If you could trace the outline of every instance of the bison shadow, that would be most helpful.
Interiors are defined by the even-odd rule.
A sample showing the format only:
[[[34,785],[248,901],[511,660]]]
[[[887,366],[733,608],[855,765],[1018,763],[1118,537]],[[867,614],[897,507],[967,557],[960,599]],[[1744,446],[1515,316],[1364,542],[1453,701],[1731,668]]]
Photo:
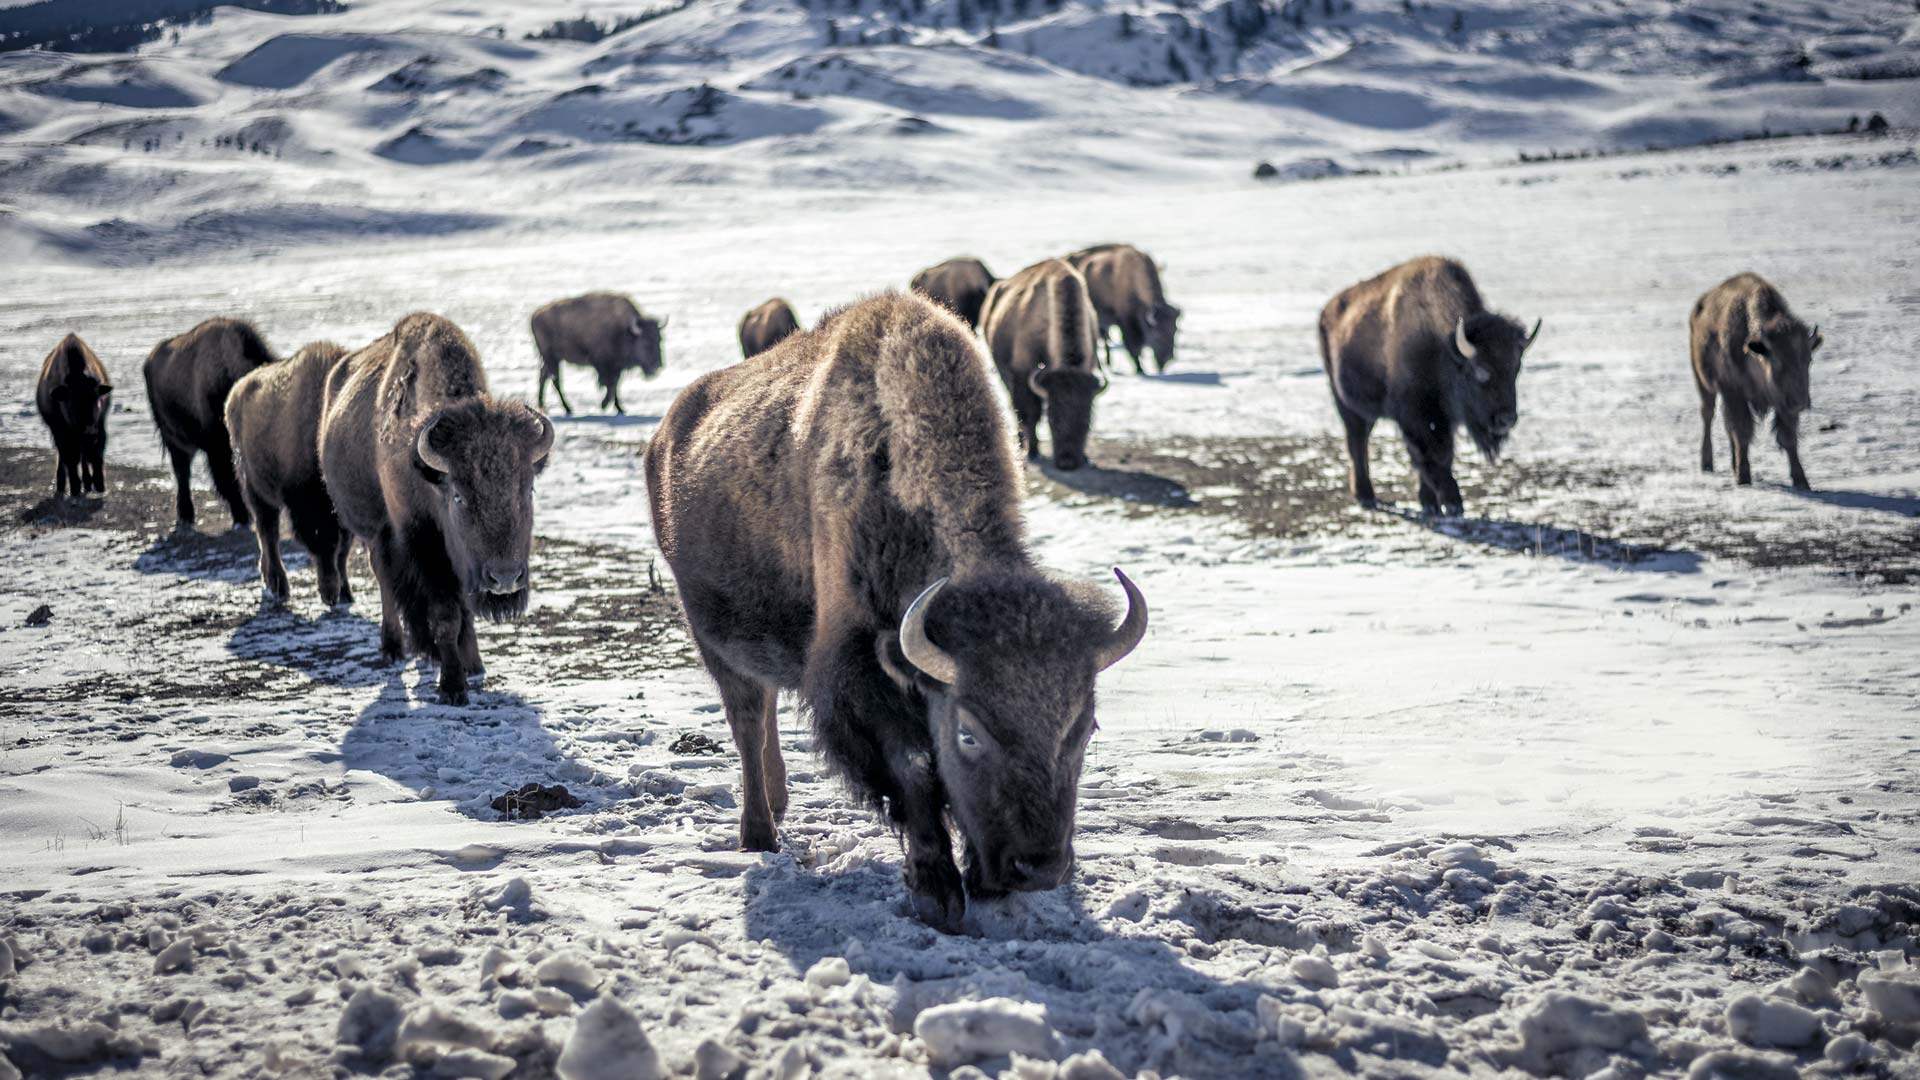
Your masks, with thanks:
[[[287,606],[264,606],[232,631],[227,643],[228,652],[239,658],[299,671],[315,681],[345,688],[378,685],[386,677],[380,655],[378,622],[350,609],[331,610],[312,618],[299,613],[297,607],[319,603],[310,593],[304,597],[297,592]]]
[[[652,414],[588,413],[583,412],[571,415],[563,414],[549,415],[549,419],[557,426],[574,425],[594,425],[616,427],[643,425],[657,425],[662,419],[662,415]]]
[[[1032,462],[1047,479],[1062,486],[1084,494],[1126,502],[1171,508],[1191,509],[1198,505],[1185,486],[1171,479],[1143,471],[1105,468],[1091,462],[1076,470],[1060,470],[1047,458]]]
[[[1177,371],[1173,372],[1148,373],[1136,376],[1144,381],[1199,386],[1224,387],[1225,383],[1223,378],[1219,373],[1210,371]]]
[[[1843,490],[1802,490],[1782,485],[1770,485],[1776,490],[1808,500],[1838,507],[1893,514],[1905,517],[1920,518],[1920,497],[1876,494]]]
[[[91,523],[106,506],[105,495],[94,494],[78,497],[47,496],[21,512],[20,522],[30,525],[59,525],[64,526],[85,525]]]
[[[1576,529],[1484,517],[1435,517],[1413,510],[1382,504],[1380,510],[1443,536],[1471,543],[1534,556],[1548,556],[1630,570],[1666,573],[1699,573],[1703,560],[1699,553],[1625,542]]]
[[[205,532],[194,529],[177,529],[160,535],[134,561],[133,568],[141,574],[166,574],[195,579],[241,584],[258,579],[258,549],[253,531],[245,527],[231,527]],[[283,559],[289,571],[305,564],[305,551],[294,544],[285,544]]]

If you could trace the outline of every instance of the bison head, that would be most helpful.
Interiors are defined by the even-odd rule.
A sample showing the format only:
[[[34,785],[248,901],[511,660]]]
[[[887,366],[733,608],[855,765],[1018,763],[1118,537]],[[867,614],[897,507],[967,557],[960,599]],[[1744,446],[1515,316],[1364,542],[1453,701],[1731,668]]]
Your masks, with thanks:
[[[986,898],[1015,890],[1047,890],[1064,882],[1074,863],[1073,829],[1084,754],[1094,728],[1094,677],[1135,649],[1147,631],[1147,603],[1130,579],[1115,569],[1129,606],[1117,629],[1102,599],[1034,574],[976,576],[931,584],[907,609],[899,628],[897,657],[891,635],[882,637],[881,661],[892,678],[923,696],[933,747],[932,763],[965,842],[968,893]]]
[[[90,376],[83,375],[70,377],[55,386],[48,395],[65,429],[98,436],[103,430],[110,403],[111,385],[99,382]]]
[[[1796,320],[1777,316],[1755,330],[1745,344],[1745,352],[1760,369],[1772,391],[1772,405],[1780,414],[1795,415],[1810,408],[1810,364],[1813,353],[1823,342],[1817,327],[1810,330]]]
[[[1502,445],[1517,422],[1517,382],[1523,355],[1540,332],[1538,320],[1530,333],[1514,320],[1496,314],[1483,312],[1457,320],[1448,350],[1458,375],[1452,380],[1454,413],[1490,463],[1498,460]]]
[[[1151,305],[1144,317],[1147,345],[1154,353],[1157,371],[1163,372],[1173,362],[1175,334],[1181,309],[1169,303],[1161,302]]]
[[[534,477],[544,468],[555,435],[550,420],[527,405],[471,399],[436,410],[421,423],[412,444],[415,467],[432,489],[430,511],[443,536],[448,556],[468,609],[494,622],[516,617],[525,612],[530,592],[529,561],[532,530]]]
[[[637,314],[627,325],[626,332],[630,342],[629,361],[627,366],[640,368],[645,378],[654,378],[662,368],[662,332],[667,322],[666,318],[655,319]]]
[[[1091,429],[1094,400],[1108,385],[1104,377],[1082,368],[1066,366],[1042,366],[1029,374],[1028,387],[1044,401],[1055,466],[1064,470],[1079,469],[1086,461],[1086,445]]]

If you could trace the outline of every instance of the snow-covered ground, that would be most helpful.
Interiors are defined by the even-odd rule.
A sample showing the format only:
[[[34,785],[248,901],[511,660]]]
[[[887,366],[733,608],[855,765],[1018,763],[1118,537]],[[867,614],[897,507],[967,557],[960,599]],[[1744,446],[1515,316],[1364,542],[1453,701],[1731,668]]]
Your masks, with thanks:
[[[1518,150],[1650,142],[1596,138],[1628,115],[1690,110],[1735,133],[1753,108],[1898,109],[1914,80],[1848,81],[1820,64],[1907,50],[1903,4],[1735,5],[1467,5],[1469,42],[1449,44],[1446,13],[1362,3],[1347,23],[1274,38],[1208,85],[1124,86],[1134,53],[1067,30],[1117,13],[1077,4],[998,25],[1003,47],[868,46],[816,67],[823,21],[884,20],[767,3],[699,4],[589,47],[520,37],[579,6],[365,2],[343,16],[285,19],[228,11],[104,75],[98,58],[0,57],[0,72],[185,96],[142,108],[186,136],[277,119],[286,143],[241,159],[68,137],[130,108],[13,82],[0,99],[0,173],[17,259],[0,279],[0,707],[0,1055],[26,1074],[640,1076],[1123,1076],[1920,1074],[1920,367],[1920,184],[1913,137],[1797,139],[1549,164],[1494,163]],[[1152,250],[1182,315],[1179,358],[1163,377],[1116,376],[1097,413],[1093,469],[1030,472],[1027,514],[1043,562],[1089,581],[1122,564],[1154,604],[1148,642],[1104,677],[1070,886],[973,907],[966,936],[937,935],[908,914],[895,841],[826,775],[801,716],[781,714],[794,794],[778,856],[736,853],[733,755],[712,685],[694,664],[649,532],[638,452],[679,387],[736,357],[734,321],[768,295],[788,296],[803,319],[964,251],[1000,270],[1107,238]],[[378,665],[372,581],[357,558],[355,611],[324,614],[294,543],[290,609],[260,609],[251,542],[203,498],[202,533],[170,536],[171,498],[136,369],[152,343],[214,313],[251,317],[282,354],[319,337],[357,347],[415,308],[444,312],[473,334],[501,393],[533,393],[532,308],[584,288],[619,288],[670,319],[661,378],[622,387],[630,416],[565,419],[539,494],[534,609],[524,624],[481,631],[489,683],[466,710],[433,705],[431,673]],[[1462,257],[1494,305],[1546,325],[1521,377],[1522,422],[1502,467],[1462,464],[1469,516],[1446,524],[1354,509],[1311,330],[1320,304],[1341,286],[1426,250]],[[1698,426],[1684,335],[1691,299],[1738,269],[1764,272],[1824,334],[1804,443],[1813,494],[1792,493],[1770,442],[1755,451],[1755,488],[1695,472]],[[1530,127],[1508,140],[1413,124],[1390,137],[1472,167],[1271,186],[1244,175],[1284,137],[1357,166],[1388,106],[1358,95],[1360,120],[1317,129],[1275,96],[1364,61],[1367,82],[1460,117],[1449,67],[1567,71],[1619,94],[1568,120],[1550,85],[1509,91]],[[58,508],[30,387],[45,351],[69,329],[91,342],[118,381],[105,503]],[[593,125],[705,78],[761,128],[713,146],[608,145]],[[503,73],[377,105],[373,85],[425,54]],[[1762,62],[1762,14],[1787,54],[1815,42],[1814,81],[1707,87]],[[509,139],[552,139],[565,103],[537,99],[587,72],[609,87],[553,148],[517,157]],[[581,806],[505,822],[494,800],[524,784],[563,785]],[[1383,496],[1412,502],[1404,456],[1384,429],[1373,455]],[[882,127],[905,109],[956,130],[908,139]],[[809,97],[754,89],[803,57]],[[1138,6],[1140,27],[1202,10]],[[435,145],[471,160],[414,164]]]

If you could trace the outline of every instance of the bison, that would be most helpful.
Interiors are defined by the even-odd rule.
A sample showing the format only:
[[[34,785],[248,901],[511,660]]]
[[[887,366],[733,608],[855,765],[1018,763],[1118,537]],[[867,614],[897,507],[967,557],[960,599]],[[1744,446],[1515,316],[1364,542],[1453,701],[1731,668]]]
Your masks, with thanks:
[[[1107,366],[1111,367],[1110,329],[1120,328],[1122,342],[1138,374],[1145,374],[1140,358],[1145,348],[1152,349],[1157,372],[1163,372],[1173,360],[1175,334],[1181,310],[1166,301],[1156,264],[1149,256],[1132,245],[1110,243],[1087,248],[1066,256],[1066,260],[1083,274],[1099,321],[1097,335],[1104,346]]]
[[[920,271],[911,279],[910,287],[952,311],[971,327],[978,328],[987,291],[996,279],[980,259],[972,257],[959,257]]]
[[[104,365],[79,336],[69,332],[44,360],[36,390],[36,406],[51,434],[56,452],[55,497],[80,496],[86,492],[104,493],[104,452],[107,440],[106,423],[112,388]]]
[[[344,527],[366,544],[382,597],[381,652],[391,662],[405,657],[408,645],[439,660],[439,697],[450,705],[467,702],[467,677],[482,674],[473,615],[501,622],[523,614],[529,599],[534,477],[544,468],[555,435],[550,420],[530,406],[491,398],[474,345],[455,324],[437,315],[418,313],[405,317],[386,335],[335,364],[327,377],[318,444],[324,485]]]
[[[1040,457],[1036,428],[1044,406],[1056,467],[1072,471],[1086,463],[1085,447],[1091,430],[1094,400],[1108,385],[1097,369],[1094,332],[1095,316],[1082,275],[1065,261],[1055,259],[1029,266],[1012,277],[994,283],[987,293],[980,329],[1010,395],[1019,425],[1020,444],[1030,459]]]
[[[1742,272],[1704,294],[1693,307],[1690,320],[1691,360],[1702,420],[1701,469],[1709,473],[1713,470],[1712,425],[1717,398],[1724,403],[1724,417],[1737,485],[1751,484],[1749,451],[1756,419],[1772,411],[1775,438],[1787,457],[1793,488],[1810,490],[1798,451],[1799,416],[1810,407],[1810,361],[1823,340],[1817,326],[1810,329],[1792,314],[1778,290],[1757,274]]]
[[[235,383],[225,402],[225,423],[233,441],[242,495],[251,513],[258,543],[260,576],[264,593],[275,602],[285,603],[291,590],[280,554],[280,516],[284,508],[294,533],[313,558],[321,599],[329,606],[351,604],[352,596],[345,570],[353,539],[336,514],[321,473],[319,434],[328,377],[347,351],[330,341],[308,344],[285,361],[255,369]]]
[[[1455,427],[1463,427],[1490,462],[1494,462],[1518,418],[1516,385],[1523,355],[1540,331],[1537,321],[1530,333],[1513,319],[1488,311],[1465,268],[1454,260],[1423,256],[1340,292],[1323,309],[1319,323],[1320,352],[1344,429],[1351,462],[1350,489],[1363,508],[1377,505],[1368,466],[1369,439],[1374,424],[1384,416],[1398,424],[1419,481],[1418,495],[1424,514],[1459,515],[1464,507],[1453,469]]]
[[[250,524],[251,517],[236,480],[230,434],[225,423],[225,400],[232,386],[246,373],[276,360],[256,329],[247,322],[230,318],[213,318],[156,346],[142,367],[151,412],[175,474],[177,527],[192,527],[196,515],[189,491],[194,454],[205,451],[215,488],[230,510],[236,528]]]
[[[594,368],[603,391],[602,411],[611,404],[617,413],[625,414],[618,396],[618,381],[625,370],[637,367],[651,380],[662,368],[662,333],[668,319],[644,316],[629,296],[601,292],[555,301],[538,309],[531,318],[532,333],[542,362],[537,400],[544,411],[546,386],[550,380],[563,409],[570,416],[573,412],[560,386],[560,366],[563,360]]]
[[[699,378],[676,399],[644,454],[654,527],[703,662],[715,680],[742,763],[741,848],[772,851],[788,796],[775,719],[778,690],[797,690],[828,764],[902,835],[914,910],[925,921],[949,932],[959,927],[968,897],[1056,887],[1071,872],[1078,779],[1094,722],[1095,677],[1134,649],[1147,630],[1147,606],[1138,589],[1116,569],[1129,608],[1119,624],[1096,591],[1045,576],[1027,550],[1019,473],[979,347],[957,317],[920,297],[888,293],[840,310],[761,356]],[[963,834],[965,874],[956,869],[947,820]]]
[[[770,299],[747,312],[740,321],[738,333],[743,355],[749,358],[767,350],[801,329],[790,304],[782,298]]]

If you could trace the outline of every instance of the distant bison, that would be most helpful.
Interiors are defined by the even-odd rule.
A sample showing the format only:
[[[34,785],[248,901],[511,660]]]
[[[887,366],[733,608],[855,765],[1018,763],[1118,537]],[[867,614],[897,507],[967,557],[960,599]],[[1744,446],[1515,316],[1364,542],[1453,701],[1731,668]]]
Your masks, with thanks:
[[[1803,491],[1810,488],[1798,453],[1799,416],[1810,407],[1810,361],[1823,340],[1816,326],[1810,329],[1792,314],[1780,293],[1758,274],[1742,272],[1704,294],[1693,307],[1690,320],[1691,358],[1702,418],[1701,470],[1712,472],[1712,426],[1717,396],[1724,404],[1724,421],[1730,442],[1736,483],[1743,486],[1751,483],[1749,451],[1756,419],[1773,411],[1775,440],[1787,456],[1792,486]]]
[[[104,492],[104,451],[107,439],[106,425],[112,387],[103,364],[81,338],[69,332],[44,360],[36,390],[36,406],[51,434],[56,452],[56,497],[79,496],[86,492]]]
[[[1376,501],[1368,466],[1368,444],[1373,425],[1384,416],[1398,424],[1419,480],[1419,499],[1424,513],[1458,515],[1464,506],[1453,472],[1455,429],[1463,426],[1490,462],[1497,460],[1503,442],[1517,422],[1517,382],[1523,355],[1539,331],[1538,321],[1530,332],[1510,318],[1488,311],[1467,271],[1457,261],[1423,256],[1338,293],[1323,309],[1319,324],[1320,351],[1346,435],[1351,464],[1351,492],[1360,506],[1373,507]]]
[[[767,350],[801,329],[790,305],[784,299],[773,298],[748,311],[739,324],[738,333],[743,355],[749,358]]]
[[[236,528],[252,521],[235,477],[231,439],[225,423],[225,399],[232,386],[250,371],[275,359],[256,329],[245,321],[216,317],[156,346],[142,367],[151,412],[175,473],[177,525],[191,526],[195,519],[190,482],[194,454],[205,451],[215,488],[229,508]]]
[[[550,303],[535,311],[531,321],[532,332],[542,363],[537,401],[544,411],[546,386],[550,380],[562,407],[569,416],[573,412],[560,386],[560,364],[565,361],[594,368],[604,394],[599,407],[604,410],[610,403],[617,413],[625,414],[617,393],[622,372],[638,366],[645,378],[652,378],[662,369],[662,332],[668,321],[645,316],[628,296],[600,291]]]
[[[352,596],[345,570],[353,537],[338,520],[321,474],[318,440],[328,376],[347,352],[329,341],[306,345],[286,361],[258,368],[237,381],[226,399],[225,420],[233,442],[243,496],[251,512],[259,549],[259,567],[263,590],[274,600],[285,603],[291,590],[280,554],[280,520],[282,508],[287,512],[293,532],[313,558],[321,599],[330,606],[351,603]]]
[[[1094,338],[1095,316],[1082,275],[1065,261],[1054,259],[1030,266],[989,288],[980,329],[1013,402],[1021,445],[1029,458],[1038,458],[1037,425],[1044,407],[1056,467],[1069,471],[1085,465],[1095,397],[1106,389],[1106,381],[1098,374]]]
[[[1140,354],[1151,347],[1157,371],[1163,372],[1173,360],[1175,335],[1181,310],[1166,301],[1156,264],[1147,254],[1128,244],[1102,244],[1067,255],[1065,259],[1083,273],[1099,322],[1097,334],[1105,349],[1107,365],[1111,366],[1110,328],[1119,327],[1123,344],[1138,374],[1144,372]]]
[[[902,833],[915,910],[923,920],[948,932],[959,929],[968,898],[1056,887],[1071,873],[1078,784],[1094,721],[1094,679],[1142,641],[1149,614],[1139,590],[1117,570],[1129,607],[1119,625],[1097,592],[1051,579],[1033,564],[1026,542],[1019,472],[979,346],[955,316],[918,297],[888,294],[836,311],[766,354],[695,380],[672,405],[645,453],[653,525],[703,661],[715,679],[742,762],[742,848],[774,851],[788,792],[775,723],[777,691],[798,690],[827,763]],[[965,846],[965,878],[955,866],[948,821],[957,825]]]
[[[416,651],[438,656],[440,697],[451,704],[467,701],[467,677],[483,673],[472,615],[500,622],[523,614],[529,600],[534,478],[544,467],[555,435],[550,420],[529,406],[492,399],[475,348],[458,326],[434,314],[412,314],[401,320],[392,332],[335,364],[328,377],[319,437],[320,462],[325,486],[342,523],[366,544],[382,594],[382,654],[390,661],[404,657],[409,639]]]
[[[972,327],[978,328],[987,291],[996,279],[981,260],[971,257],[959,257],[920,271],[911,279],[911,288],[951,310]]]

